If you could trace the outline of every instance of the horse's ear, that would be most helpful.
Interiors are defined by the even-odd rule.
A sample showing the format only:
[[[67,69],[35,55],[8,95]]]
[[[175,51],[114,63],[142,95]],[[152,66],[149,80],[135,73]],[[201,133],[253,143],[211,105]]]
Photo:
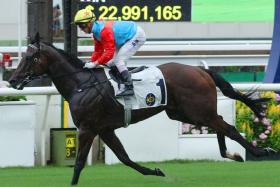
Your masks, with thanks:
[[[35,36],[35,40],[34,40],[38,45],[40,42],[40,35],[38,31]]]
[[[33,44],[38,44],[39,46],[40,40],[40,35],[38,31],[36,34],[30,37],[30,43]]]

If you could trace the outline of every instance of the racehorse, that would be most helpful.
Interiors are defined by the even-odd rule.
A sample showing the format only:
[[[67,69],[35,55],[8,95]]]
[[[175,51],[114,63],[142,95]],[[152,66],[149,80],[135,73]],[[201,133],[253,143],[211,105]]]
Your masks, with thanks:
[[[80,174],[85,165],[86,159],[95,136],[99,135],[107,146],[114,152],[120,161],[144,175],[166,176],[159,168],[152,169],[144,167],[132,161],[129,157],[114,131],[119,128],[123,127],[124,121],[124,107],[115,100],[113,89],[104,72],[104,68],[97,68],[92,70],[84,69],[82,61],[51,45],[40,41],[40,37],[38,33],[28,46],[26,53],[16,70],[9,80],[12,87],[16,89],[23,89],[25,85],[34,79],[46,74],[50,77],[61,95],[68,101],[71,113],[74,123],[79,130],[78,140],[79,146],[71,184],[74,185],[78,183]],[[166,112],[169,118],[186,123],[190,123],[199,126],[206,126],[211,128],[216,132],[221,155],[222,157],[242,162],[243,158],[237,153],[233,154],[227,151],[225,140],[225,135],[238,143],[255,156],[266,156],[275,151],[271,149],[255,147],[249,142],[241,136],[234,126],[227,124],[222,117],[217,114],[217,93],[216,86],[220,89],[225,96],[242,102],[249,106],[255,114],[260,119],[264,117],[265,103],[269,100],[265,98],[252,99],[250,94],[244,94],[238,91],[234,90],[232,86],[219,75],[209,70],[205,70],[201,68],[175,63],[169,63],[158,66],[165,78],[167,91],[167,105],[158,107],[133,110],[131,116],[131,123],[133,124],[148,118],[162,111]]]

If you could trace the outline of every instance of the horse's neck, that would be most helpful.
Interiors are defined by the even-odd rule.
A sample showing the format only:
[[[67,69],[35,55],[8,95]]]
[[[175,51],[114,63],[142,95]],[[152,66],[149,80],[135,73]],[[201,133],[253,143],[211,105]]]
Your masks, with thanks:
[[[96,81],[100,78],[100,80],[102,80],[106,79],[106,76],[103,69],[101,70],[93,70],[94,72],[87,71],[83,70],[83,68],[82,64],[77,64],[80,62],[72,62],[68,61],[69,59],[58,51],[54,49],[47,45],[45,49],[48,54],[47,56],[49,64],[48,65],[48,73],[56,87],[62,96],[67,100],[71,97],[71,95],[84,86]]]
[[[82,69],[67,61],[69,59],[67,59],[56,51],[54,51],[49,60],[50,63],[48,67],[48,74],[52,80],[54,84],[62,96],[66,99],[70,97],[74,90],[78,88],[78,87],[81,83],[86,75],[81,75]]]
[[[53,70],[51,67],[49,75],[51,78],[54,84],[60,93],[65,99],[69,98],[69,97],[73,91],[73,90],[77,88],[77,86],[79,83],[80,82],[75,73],[75,71],[70,68],[66,68],[63,66],[58,66],[56,70]]]

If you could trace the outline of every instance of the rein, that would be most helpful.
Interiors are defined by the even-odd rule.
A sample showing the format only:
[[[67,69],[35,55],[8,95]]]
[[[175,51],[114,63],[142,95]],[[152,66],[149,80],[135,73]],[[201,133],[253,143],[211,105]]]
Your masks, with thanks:
[[[81,84],[80,84],[78,89],[74,90],[74,91],[78,92],[82,92],[87,89],[94,87],[98,85],[103,84],[109,81],[108,79],[107,79],[103,81],[99,81],[98,78],[97,78],[92,70],[90,70],[91,75],[90,75],[89,79],[84,82]],[[92,77],[94,77],[94,78],[93,82],[91,82]],[[89,82],[89,84],[88,85],[84,85],[87,83]],[[96,88],[98,91],[98,92],[102,93],[101,92]]]
[[[90,71],[90,75],[88,79],[76,86],[78,87],[72,91],[72,92],[69,96],[70,99],[74,94],[83,92],[83,91],[94,87],[100,96],[101,95],[104,99],[105,97],[105,95],[107,95],[116,103],[114,104],[118,104],[116,100],[113,95],[107,92],[104,86],[101,86],[105,83],[109,82],[109,79],[106,78],[105,80],[101,81],[98,80],[98,78],[93,71],[94,70],[88,70]],[[85,71],[84,69],[79,69],[79,70],[67,73],[54,76],[51,77],[52,80],[55,80],[63,78],[63,77],[72,76]],[[32,71],[27,73],[24,79],[24,82],[28,82],[27,83],[35,79],[40,79],[43,77],[42,75],[38,76],[34,75]],[[38,52],[40,52],[41,46],[38,47],[32,44],[30,44],[27,46]],[[32,67],[35,62],[32,61],[30,64]],[[108,66],[105,67],[109,68]],[[22,84],[23,86],[25,85],[23,84]]]
[[[82,70],[75,71],[70,73],[60,75],[52,77],[52,79],[57,79],[69,76],[71,76],[78,73],[83,72],[83,68]]]
[[[109,81],[109,79],[107,79],[103,81],[98,81],[98,80],[94,74],[94,73],[95,72],[91,71],[90,70],[91,74],[88,80],[85,81],[79,85],[79,88],[74,90],[73,92],[82,92],[86,89],[88,89],[92,87],[94,87],[100,84],[103,84]],[[82,70],[80,70],[73,72],[69,73],[56,76],[52,77],[52,79],[59,79],[65,77],[74,75],[79,73],[84,72],[83,68]],[[94,78],[93,82],[90,82],[90,81],[93,76]],[[42,78],[44,76],[38,76],[38,79]],[[91,84],[85,85],[85,84],[89,82]],[[36,77],[33,77],[33,79],[36,79]],[[86,86],[83,86],[84,85]]]

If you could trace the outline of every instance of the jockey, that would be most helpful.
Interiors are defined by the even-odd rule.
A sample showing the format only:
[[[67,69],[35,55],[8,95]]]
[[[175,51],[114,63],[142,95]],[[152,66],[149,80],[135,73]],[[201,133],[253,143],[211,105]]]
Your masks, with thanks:
[[[126,62],[130,57],[134,55],[139,48],[145,43],[146,39],[145,33],[142,28],[136,25],[136,23],[131,21],[106,21],[96,20],[96,17],[93,12],[92,12],[94,8],[89,4],[85,9],[82,9],[77,12],[74,19],[74,23],[79,26],[82,31],[88,34],[92,33],[94,41],[95,49],[91,57],[90,62],[85,63],[84,68],[94,68],[100,64],[106,64],[110,66],[115,65],[120,73],[124,85],[121,85],[118,92],[117,92],[116,96],[123,96],[134,95],[132,79],[127,67]]]

